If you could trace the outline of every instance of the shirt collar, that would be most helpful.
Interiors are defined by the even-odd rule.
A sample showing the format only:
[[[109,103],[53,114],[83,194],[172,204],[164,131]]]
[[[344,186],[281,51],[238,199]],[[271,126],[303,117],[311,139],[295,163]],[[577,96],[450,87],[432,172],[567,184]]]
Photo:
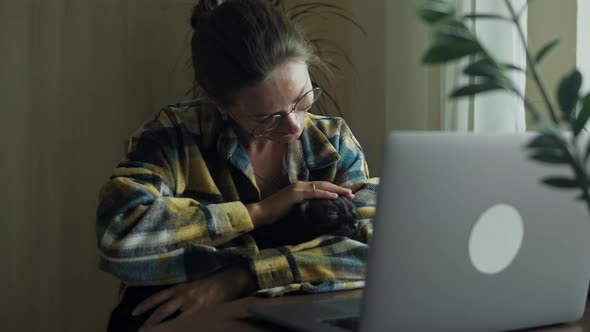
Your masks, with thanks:
[[[340,156],[337,151],[324,132],[323,133],[307,115],[306,120],[305,127],[300,136],[296,141],[289,143],[285,157],[283,160],[283,168],[288,171],[288,177],[291,182],[308,180],[309,171],[324,168],[340,160]],[[232,164],[243,172],[249,177],[253,178],[253,171],[247,153],[244,148],[239,142],[238,136],[234,127],[236,125],[231,121],[220,121],[221,125],[217,142],[217,149],[222,156]]]
[[[325,133],[323,132],[317,127],[308,114],[306,118],[305,128],[301,136],[299,137],[298,142],[300,142],[305,163],[310,170],[320,169],[328,166],[340,160],[340,155]]]

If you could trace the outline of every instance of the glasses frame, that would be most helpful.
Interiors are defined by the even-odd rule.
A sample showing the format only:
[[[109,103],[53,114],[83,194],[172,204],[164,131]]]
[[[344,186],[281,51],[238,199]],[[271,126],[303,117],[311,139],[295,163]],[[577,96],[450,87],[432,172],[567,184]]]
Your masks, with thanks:
[[[256,138],[264,137],[268,135],[278,128],[285,118],[293,113],[298,114],[304,113],[308,112],[322,94],[323,91],[321,87],[316,84],[312,84],[312,89],[309,90],[302,94],[286,112],[279,112],[266,116],[262,119],[257,118],[249,114],[244,114],[248,117],[255,122],[259,124],[254,127],[250,133],[250,135]],[[303,109],[297,109],[299,104],[309,93],[313,93],[314,95],[312,102],[307,106]],[[260,127],[265,124],[263,123],[271,119],[276,119],[276,124],[275,125],[265,129],[261,133],[257,133]]]

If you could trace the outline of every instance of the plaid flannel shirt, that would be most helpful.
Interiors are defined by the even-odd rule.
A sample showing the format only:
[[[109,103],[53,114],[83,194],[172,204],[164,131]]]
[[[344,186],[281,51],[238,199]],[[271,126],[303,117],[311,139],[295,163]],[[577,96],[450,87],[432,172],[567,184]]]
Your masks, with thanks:
[[[343,119],[307,114],[304,130],[299,139],[289,144],[283,162],[283,183],[299,181],[327,181],[352,189],[355,194],[354,202],[361,217],[358,233],[352,238],[325,235],[306,243],[260,250],[250,233],[253,224],[244,204],[260,201],[260,194],[247,153],[239,142],[231,121],[223,121],[212,106],[189,101],[166,107],[131,137],[127,155],[113,171],[110,180],[100,189],[96,228],[98,246],[101,252],[99,268],[115,275],[126,285],[152,285],[178,283],[204,276],[231,264],[248,263],[257,283],[259,295],[274,296],[293,291],[321,292],[364,287],[368,248],[367,243],[371,236],[378,179],[370,179],[362,150]],[[225,242],[225,237],[234,239]]]

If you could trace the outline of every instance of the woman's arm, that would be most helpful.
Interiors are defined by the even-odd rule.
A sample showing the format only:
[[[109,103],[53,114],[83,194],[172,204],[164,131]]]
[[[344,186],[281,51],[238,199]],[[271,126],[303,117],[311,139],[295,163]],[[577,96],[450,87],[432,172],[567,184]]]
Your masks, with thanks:
[[[110,179],[100,191],[97,215],[97,240],[101,255],[100,267],[107,272],[112,273],[126,283],[133,285],[160,284],[183,281],[195,276],[203,275],[226,264],[231,255],[219,253],[214,247],[250,230],[255,227],[244,204],[238,201],[215,204],[207,200],[197,200],[183,196],[186,189],[188,178],[206,188],[208,193],[193,195],[220,201],[221,196],[204,163],[196,155],[199,151],[193,146],[192,158],[188,157],[186,151],[177,151],[179,133],[163,126],[161,121],[154,121],[145,127],[141,134],[137,135],[127,156],[114,170]]]
[[[339,123],[337,139],[332,143],[340,155],[335,176],[332,180],[334,184],[352,189],[354,196],[353,201],[361,218],[359,224],[357,234],[352,238],[332,236],[323,236],[312,241],[297,245],[263,250],[257,255],[251,257],[251,268],[255,276],[260,294],[273,296],[296,290],[319,292],[362,287],[364,283],[368,250],[368,242],[372,234],[372,221],[374,217],[379,180],[378,178],[369,178],[368,168],[361,147],[343,121]]]

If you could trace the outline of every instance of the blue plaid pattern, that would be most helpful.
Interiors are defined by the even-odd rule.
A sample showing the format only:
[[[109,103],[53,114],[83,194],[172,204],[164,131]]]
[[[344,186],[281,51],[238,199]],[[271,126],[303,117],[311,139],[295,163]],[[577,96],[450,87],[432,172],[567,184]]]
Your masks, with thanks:
[[[355,194],[354,201],[362,218],[358,232],[354,238],[323,236],[302,244],[260,250],[250,233],[254,226],[244,205],[260,200],[260,195],[246,150],[239,143],[233,122],[222,120],[213,105],[192,101],[169,106],[160,111],[154,119],[146,123],[131,137],[127,154],[114,170],[109,180],[100,190],[96,226],[97,243],[101,253],[99,266],[102,270],[115,275],[126,285],[153,285],[177,283],[204,276],[231,264],[248,262],[258,284],[258,295],[274,296],[293,291],[320,292],[363,287],[368,249],[367,243],[371,236],[378,184],[378,178],[370,178],[362,149],[343,119],[307,114],[304,131],[298,140],[289,144],[285,157],[287,169],[282,170],[290,182],[320,180],[332,182],[352,189]]]

